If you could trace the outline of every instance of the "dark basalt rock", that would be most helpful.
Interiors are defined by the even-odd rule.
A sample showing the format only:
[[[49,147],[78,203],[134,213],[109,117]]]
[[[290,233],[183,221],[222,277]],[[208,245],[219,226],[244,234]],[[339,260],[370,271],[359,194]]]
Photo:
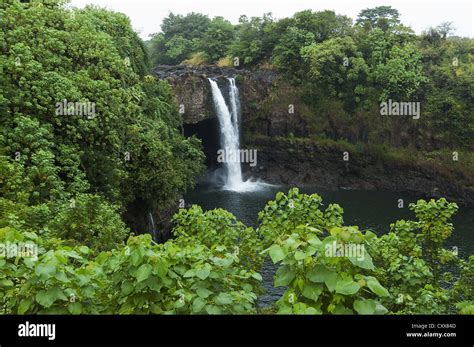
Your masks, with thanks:
[[[317,144],[292,143],[268,137],[255,139],[248,147],[258,149],[258,162],[254,169],[244,165],[243,169],[247,169],[247,175],[261,178],[269,183],[303,186],[316,186],[331,190],[341,189],[380,190],[406,192],[418,194],[426,198],[436,198],[444,197],[450,201],[454,201],[464,205],[474,205],[473,177],[461,177],[453,172],[448,171],[442,172],[431,167],[427,166],[394,162],[383,162],[378,158],[369,154],[351,155],[350,160],[346,162],[342,160],[342,153],[341,149],[324,147]]]
[[[192,76],[208,78],[209,77],[217,78],[226,77],[234,77],[239,74],[247,74],[250,72],[248,70],[232,68],[222,68],[217,66],[211,65],[201,65],[197,66],[181,65],[157,65],[153,70],[153,74],[159,79],[164,79],[182,77],[190,77]]]
[[[281,123],[281,119],[289,119],[285,115],[278,117],[274,116],[279,110],[265,110],[261,108],[262,101],[268,98],[270,90],[278,76],[274,71],[266,69],[251,71],[245,69],[223,68],[216,66],[158,65],[153,70],[153,74],[156,78],[168,81],[175,92],[177,104],[185,108],[182,116],[184,124],[194,124],[215,117],[213,102],[208,78],[219,80],[231,77],[235,78],[240,92],[242,108],[242,120],[253,123],[256,127],[261,127],[261,123],[257,118],[265,114],[264,128],[275,133],[281,133],[287,129],[286,125]]]
[[[273,70],[263,69],[250,71],[245,69],[225,68],[214,66],[189,66],[183,65],[173,66],[159,65],[153,71],[156,78],[168,80],[175,92],[178,105],[184,105],[183,121],[185,134],[193,133],[193,129],[206,128],[207,132],[202,132],[201,136],[208,137],[216,117],[208,78],[215,78],[223,87],[226,82],[218,80],[234,76],[239,88],[242,110],[242,148],[258,149],[258,164],[255,168],[242,167],[250,175],[261,178],[270,183],[280,184],[321,186],[327,189],[338,189],[343,187],[355,189],[374,190],[408,191],[436,198],[443,196],[453,201],[474,205],[474,180],[468,177],[459,177],[456,173],[434,167],[410,165],[392,162],[383,162],[378,158],[367,153],[358,156],[352,155],[349,162],[342,161],[341,150],[312,143],[300,143],[290,144],[276,138],[307,138],[309,131],[308,120],[315,116],[301,101],[301,92]],[[327,119],[334,131],[330,138],[345,138],[352,142],[364,140],[363,131],[360,138],[351,136],[351,130],[345,128],[345,124],[333,123],[329,113]],[[209,153],[215,153],[215,144],[209,147]],[[288,105],[294,105],[294,113],[289,112]],[[360,130],[364,130],[363,118]]]
[[[214,118],[215,116],[210,88],[208,78],[219,79],[229,77],[234,77],[238,74],[247,73],[247,71],[230,68],[222,68],[215,66],[196,66],[178,65],[174,66],[164,65],[159,65],[153,69],[153,73],[156,78],[167,80],[170,84],[175,92],[177,104],[181,107],[183,124],[195,124],[210,118]]]

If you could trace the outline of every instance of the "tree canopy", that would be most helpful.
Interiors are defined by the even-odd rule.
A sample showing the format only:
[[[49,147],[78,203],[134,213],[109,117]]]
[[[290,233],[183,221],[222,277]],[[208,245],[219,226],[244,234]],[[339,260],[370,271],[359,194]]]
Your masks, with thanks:
[[[23,3],[13,1],[0,4],[2,61],[0,136],[1,225],[5,225],[8,213],[17,210],[19,225],[31,223],[39,228],[59,230],[73,238],[88,240],[98,237],[96,244],[106,248],[124,240],[127,230],[120,217],[130,204],[140,200],[149,209],[176,201],[181,193],[194,184],[195,175],[201,172],[203,156],[197,138],[183,138],[178,128],[181,122],[172,91],[168,84],[147,75],[149,64],[144,44],[132,29],[129,20],[125,15],[90,6],[83,9],[67,9],[60,3],[49,2],[47,6],[39,2]],[[82,224],[76,222],[80,214],[89,214]],[[74,213],[68,210],[71,203],[78,206]],[[105,220],[109,223],[108,228],[102,228]]]

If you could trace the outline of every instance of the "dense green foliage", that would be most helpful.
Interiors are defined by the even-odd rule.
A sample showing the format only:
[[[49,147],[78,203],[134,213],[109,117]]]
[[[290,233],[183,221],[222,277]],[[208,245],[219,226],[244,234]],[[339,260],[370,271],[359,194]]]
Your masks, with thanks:
[[[222,17],[216,17],[211,20],[206,16],[201,14],[191,13],[185,16],[179,15],[175,15],[171,13],[163,22],[161,27],[162,32],[153,36],[149,43],[151,50],[151,58],[153,63],[170,64],[177,64],[190,57],[194,53],[203,52],[206,60],[214,62],[225,55],[228,46],[234,37],[234,29],[231,23],[226,20]]]
[[[322,199],[317,195],[305,195],[292,188],[288,194],[278,193],[259,215],[260,223],[257,229],[246,227],[225,210],[203,211],[197,206],[181,210],[175,215],[174,239],[159,245],[152,243],[149,235],[130,237],[126,244],[100,253],[83,245],[71,245],[47,233],[20,231],[12,227],[0,228],[0,242],[38,245],[38,257],[24,256],[0,258],[0,301],[3,313],[199,313],[257,313],[259,308],[255,299],[262,289],[259,268],[267,254],[279,267],[275,276],[275,286],[288,286],[276,307],[277,313],[316,314],[332,314],[471,313],[474,303],[472,289],[473,278],[472,257],[467,261],[460,259],[453,252],[443,248],[443,243],[453,229],[449,220],[458,207],[443,200],[419,201],[411,206],[418,219],[414,221],[396,221],[389,233],[380,237],[370,231],[361,231],[357,226],[344,226],[342,208],[334,203],[321,212]],[[358,247],[358,253],[344,253],[347,246]],[[343,253],[332,252],[341,245]],[[434,256],[441,261],[432,262]]]
[[[238,24],[233,26],[218,16],[213,19],[194,13],[185,16],[172,14],[165,19],[160,32],[149,41],[149,50],[155,64],[178,64],[182,62],[189,64],[222,63],[242,68],[271,68],[280,72],[283,81],[299,91],[288,102],[308,111],[301,115],[310,126],[311,135],[356,143],[368,143],[415,149],[437,150],[441,148],[474,149],[474,124],[473,73],[474,39],[453,36],[452,26],[446,22],[417,36],[412,29],[401,24],[399,11],[389,6],[381,6],[361,11],[354,23],[350,18],[327,11],[315,12],[307,10],[296,13],[291,17],[276,20],[270,14],[249,18],[242,15]],[[389,101],[420,103],[421,120],[408,116],[380,116],[380,102]],[[272,100],[282,97],[276,94]]]
[[[331,203],[324,210],[321,196],[300,194],[297,188],[277,195],[258,215],[258,228],[247,227],[228,212],[220,209],[205,212],[198,206],[180,210],[173,217],[172,239],[157,245],[149,235],[131,236],[122,216],[136,202],[145,211],[174,204],[182,192],[191,187],[202,168],[203,155],[196,137],[185,138],[179,131],[181,122],[170,85],[147,74],[150,65],[145,45],[132,30],[127,16],[93,7],[66,9],[62,0],[35,2],[7,0],[0,7],[0,243],[0,314],[68,313],[72,314],[133,313],[245,314],[261,312],[256,298],[262,291],[260,268],[269,257],[278,266],[274,285],[287,287],[271,312],[305,314],[339,314],[474,313],[473,256],[464,261],[443,245],[454,229],[450,221],[458,206],[443,199],[419,202],[410,206],[417,219],[396,221],[388,234],[379,237],[374,232],[344,225],[342,207]],[[383,98],[406,98],[426,101],[430,122],[423,126],[436,130],[437,142],[469,148],[472,144],[472,40],[448,37],[449,27],[443,26],[418,37],[400,24],[397,11],[386,6],[363,11],[354,26],[349,18],[330,12],[303,11],[277,22],[269,13],[260,18],[242,16],[237,27],[220,17],[212,18],[196,13],[185,16],[171,14],[149,44],[152,63],[211,62],[239,63],[239,67],[274,66],[302,91],[310,106],[320,102],[322,113],[332,106],[349,118],[353,112],[369,111]],[[76,103],[93,105],[94,109],[78,110]],[[457,56],[460,66],[451,65],[451,56]]]
[[[431,313],[448,313],[456,310],[455,306],[464,313],[469,313],[472,308],[472,279],[471,258],[468,263],[458,257],[454,252],[443,248],[444,241],[451,235],[452,225],[449,220],[457,209],[457,204],[449,203],[444,199],[427,201],[421,200],[409,206],[416,213],[417,221],[396,221],[388,234],[378,237],[371,231],[362,232],[355,226],[343,226],[342,207],[332,204],[323,212],[318,209],[322,198],[314,194],[310,196],[299,194],[297,190],[290,190],[288,196],[278,193],[275,200],[270,202],[260,214],[260,229],[273,231],[274,243],[266,251],[275,263],[282,263],[275,276],[275,286],[289,286],[278,304],[279,313],[289,313],[380,314],[389,312],[394,314]],[[344,254],[345,245],[351,245],[359,251]],[[342,254],[334,253],[335,245],[341,245]],[[290,221],[280,229],[281,221],[280,216]]]
[[[237,220],[230,212],[220,209],[203,212],[199,206],[195,205],[187,210],[181,209],[174,217],[173,221],[177,224],[173,231],[174,236],[181,237],[182,241],[192,246],[197,241],[212,249],[219,246],[224,246],[240,257],[241,261],[248,267],[258,270],[260,265],[259,258],[254,249],[258,248],[259,240],[255,231]]]
[[[202,171],[203,156],[197,139],[183,137],[180,132],[181,121],[170,85],[146,74],[149,66],[144,44],[132,29],[128,18],[124,15],[93,7],[71,10],[64,7],[60,1],[22,3],[8,0],[0,5],[0,15],[2,60],[0,133],[0,227],[11,226],[32,231],[45,230],[58,237],[76,241],[98,250],[111,249],[125,240],[129,231],[121,219],[121,213],[137,200],[145,211],[176,202],[181,193],[194,184],[195,176]]]

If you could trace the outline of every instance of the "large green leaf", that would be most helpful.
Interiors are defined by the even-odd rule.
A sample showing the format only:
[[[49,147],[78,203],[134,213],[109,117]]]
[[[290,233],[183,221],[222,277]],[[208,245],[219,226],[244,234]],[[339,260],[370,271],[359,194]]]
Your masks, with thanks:
[[[371,256],[367,253],[369,252],[364,251],[364,253],[360,260],[358,257],[348,257],[349,261],[355,265],[359,267],[365,269],[372,270],[375,268],[374,267]]]
[[[155,265],[154,268],[153,273],[158,275],[158,276],[162,278],[166,276],[168,269],[168,264],[164,259],[160,259]]]
[[[382,304],[378,303],[376,305],[375,314],[382,315],[388,312],[388,309],[383,306]]]
[[[48,308],[51,307],[54,302],[59,299],[62,300],[67,301],[67,298],[61,289],[57,287],[55,287],[47,290],[43,290],[38,292],[35,297],[37,302],[44,307]]]
[[[221,314],[222,311],[221,310],[218,306],[214,305],[207,305],[205,309],[208,314],[215,314],[213,315]]]
[[[206,265],[202,268],[197,269],[195,273],[196,273],[196,276],[200,278],[202,280],[204,280],[209,276],[210,272],[210,268],[209,264],[204,264]]]
[[[306,314],[306,311],[308,307],[305,303],[300,302],[293,304],[293,309],[294,313],[299,314]]]
[[[205,288],[198,288],[196,292],[197,292],[198,296],[205,299],[206,298],[213,293],[209,290]]]
[[[130,256],[131,262],[132,265],[136,266],[142,261],[143,257],[142,253],[138,250],[134,250],[131,254]]]
[[[21,301],[18,307],[18,314],[23,314],[28,311],[32,303],[32,302],[31,298],[28,298]]]
[[[327,269],[324,265],[319,264],[315,266],[314,267],[314,268],[307,272],[307,273],[306,277],[311,281],[317,283],[323,283],[327,277],[329,275],[330,275],[331,271]]]
[[[132,281],[124,281],[121,285],[121,291],[122,295],[126,296],[128,295],[133,291],[134,287]]]
[[[351,310],[352,309],[346,307],[341,304],[338,305],[337,304],[332,312],[333,314],[342,315],[347,315],[355,313]]]
[[[337,284],[340,277],[337,273],[333,272],[329,272],[331,273],[328,273],[324,281],[329,291],[332,292],[335,290]]]
[[[296,272],[287,266],[286,265],[279,268],[276,273],[274,283],[276,287],[289,285],[296,275]]]
[[[285,253],[283,249],[283,248],[278,245],[272,245],[269,250],[269,254],[274,264],[280,261],[285,258]]]
[[[72,314],[81,314],[82,312],[82,304],[78,302],[75,302],[68,305],[68,311]]]
[[[301,260],[305,259],[307,255],[306,254],[305,252],[300,251],[296,251],[295,254],[295,259],[297,260]]]
[[[192,312],[195,313],[199,313],[203,309],[206,304],[206,303],[202,298],[198,297],[193,301],[192,308]]]
[[[366,278],[367,284],[370,290],[379,296],[384,297],[390,296],[389,292],[383,287],[375,277],[370,276]]]
[[[376,310],[376,306],[377,304],[374,300],[370,299],[362,300],[357,299],[356,301],[355,299],[353,306],[355,310],[356,311],[360,314],[374,314]]]
[[[324,289],[322,284],[309,283],[305,283],[302,292],[303,296],[312,300],[316,302],[318,299],[323,290]]]
[[[215,298],[215,302],[222,305],[227,305],[231,303],[232,303],[233,299],[234,298],[230,295],[226,293],[221,293]]]
[[[324,282],[330,292],[334,291],[336,284],[338,280],[338,276],[336,272],[329,270],[325,265],[318,264],[312,269],[306,275],[309,280],[316,283],[320,283]]]
[[[151,274],[153,269],[151,265],[149,264],[142,264],[137,271],[135,275],[136,278],[138,282],[140,282],[147,279]]]
[[[185,278],[190,278],[195,276],[196,274],[195,270],[194,269],[190,269],[186,271],[183,276]]]
[[[322,312],[319,308],[313,307],[307,307],[305,311],[305,314],[315,314],[319,315],[323,313]]]
[[[279,303],[279,311],[278,309],[277,314],[292,314],[293,312],[293,307],[285,303],[281,303],[280,305]]]
[[[336,293],[342,294],[345,295],[352,295],[356,293],[360,288],[360,285],[356,282],[354,281],[350,278],[342,278],[337,281],[335,289]]]
[[[56,267],[52,264],[39,264],[35,269],[35,274],[45,279],[52,277],[56,270]]]
[[[12,281],[9,279],[1,279],[0,282],[0,287],[9,287],[14,285],[13,281]]]
[[[315,246],[320,246],[322,243],[320,239],[315,235],[313,235],[308,238],[308,243]]]

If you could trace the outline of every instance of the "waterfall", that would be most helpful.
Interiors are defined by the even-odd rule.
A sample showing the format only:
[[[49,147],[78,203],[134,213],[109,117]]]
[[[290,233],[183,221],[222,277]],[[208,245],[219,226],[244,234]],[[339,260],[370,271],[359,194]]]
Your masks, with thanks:
[[[156,229],[154,220],[153,215],[150,211],[149,213],[149,219],[151,228],[151,232],[153,240],[153,241],[157,242],[157,229]]]
[[[229,98],[231,106],[232,121],[235,125],[235,128],[237,129],[238,135],[240,132],[239,126],[240,116],[240,105],[239,92],[234,78],[228,78],[229,84]],[[240,144],[240,138],[236,139],[238,140]]]
[[[220,134],[221,148],[227,153],[239,153],[240,147],[240,131],[239,127],[240,107],[239,92],[234,78],[226,78],[229,85],[229,99],[230,109],[216,81],[209,78],[213,100],[220,127]],[[224,161],[225,176],[224,190],[241,191],[248,191],[257,189],[256,182],[249,181],[243,181],[242,177],[241,164],[239,160]]]

